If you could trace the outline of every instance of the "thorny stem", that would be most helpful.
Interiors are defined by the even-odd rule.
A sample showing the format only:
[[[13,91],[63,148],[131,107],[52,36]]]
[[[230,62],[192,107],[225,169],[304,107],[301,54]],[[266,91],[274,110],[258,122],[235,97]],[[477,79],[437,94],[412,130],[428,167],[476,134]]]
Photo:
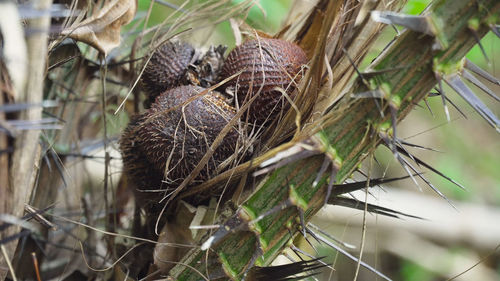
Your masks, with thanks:
[[[499,20],[500,3],[495,0],[439,0],[426,13],[437,23],[434,37],[407,30],[400,35],[372,64],[371,69],[380,73],[363,77],[370,83],[366,85],[362,79],[358,79],[350,86],[348,93],[326,115],[342,114],[343,118],[330,123],[326,122],[321,133],[327,140],[333,161],[340,166],[335,180],[342,183],[375,148],[380,142],[380,133],[391,135],[391,116],[389,108],[394,106],[398,123],[416,106],[437,83],[433,65],[458,62],[476,44],[476,40],[471,33],[467,23],[472,18],[480,19],[481,23],[476,32],[479,37],[483,37],[489,29],[488,19]],[[225,272],[230,279],[241,279],[255,251],[256,241],[264,253],[257,261],[256,265],[267,265],[279,254],[298,233],[298,214],[295,208],[289,208],[268,216],[249,226],[247,230],[229,234],[205,252],[195,248],[181,261],[199,269],[206,267],[208,272]],[[244,222],[251,221],[289,198],[289,187],[293,186],[296,197],[308,204],[304,213],[306,222],[322,207],[326,191],[327,177],[323,177],[316,186],[312,186],[325,156],[317,155],[281,167],[267,175],[260,183],[256,190],[240,208],[235,217]],[[374,99],[352,99],[353,94],[376,90],[386,93],[383,99],[379,99],[380,107],[386,113],[382,117]],[[177,266],[170,271],[171,276],[179,280],[196,280],[197,276],[185,267]],[[444,48],[442,50],[434,49],[438,40]],[[409,66],[397,71],[383,71],[390,69],[395,69],[402,66]],[[205,259],[206,254],[210,252],[210,259]]]

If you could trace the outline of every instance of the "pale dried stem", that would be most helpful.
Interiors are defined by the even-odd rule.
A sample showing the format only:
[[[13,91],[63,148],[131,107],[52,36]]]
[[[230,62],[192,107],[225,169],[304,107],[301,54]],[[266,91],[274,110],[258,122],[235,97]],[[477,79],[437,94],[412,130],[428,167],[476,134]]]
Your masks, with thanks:
[[[37,130],[28,130],[19,133],[15,141],[15,150],[12,157],[12,163],[10,174],[8,198],[6,209],[14,216],[19,217],[23,214],[25,205],[30,199],[34,185],[35,178],[41,153],[41,148],[39,144],[39,136],[40,132]],[[43,92],[43,85],[46,67],[47,43],[47,34],[50,24],[50,17],[40,17],[29,20],[27,25],[30,29],[38,31],[27,37],[28,55],[28,71],[27,75],[28,79],[24,92],[19,93],[19,99],[15,102],[23,102],[36,104],[42,102]],[[37,120],[41,119],[41,108],[33,108],[20,113],[20,119],[25,120]],[[42,10],[46,10],[50,8],[53,0],[39,0],[32,3],[33,7]],[[12,226],[0,234],[1,238],[7,237],[16,233],[19,231],[19,227]],[[12,242],[6,245],[6,251],[9,257],[12,257],[17,244],[16,242]],[[0,257],[0,267],[3,267],[5,260]]]

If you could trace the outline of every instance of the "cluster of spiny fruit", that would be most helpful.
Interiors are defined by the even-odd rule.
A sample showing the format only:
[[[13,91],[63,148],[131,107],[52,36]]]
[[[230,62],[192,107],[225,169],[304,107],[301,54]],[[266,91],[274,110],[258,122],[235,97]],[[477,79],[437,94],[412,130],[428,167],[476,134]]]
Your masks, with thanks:
[[[240,119],[253,127],[265,126],[280,112],[287,108],[283,93],[292,95],[296,87],[307,58],[303,50],[295,44],[279,39],[259,38],[255,40],[249,40],[237,47],[224,59],[225,47],[211,47],[206,53],[202,54],[187,43],[175,42],[166,42],[152,55],[140,80],[147,95],[145,103],[146,111],[133,117],[120,139],[120,149],[122,153],[125,173],[137,192],[144,191],[174,189],[187,177],[205,155],[221,132],[237,114],[236,108],[248,108]],[[208,161],[193,182],[198,183],[214,176],[219,165],[235,152],[240,133],[236,124],[230,127]],[[147,201],[139,204],[143,204],[158,202],[158,193],[142,192],[140,197]],[[190,202],[206,198],[217,191],[198,196]]]

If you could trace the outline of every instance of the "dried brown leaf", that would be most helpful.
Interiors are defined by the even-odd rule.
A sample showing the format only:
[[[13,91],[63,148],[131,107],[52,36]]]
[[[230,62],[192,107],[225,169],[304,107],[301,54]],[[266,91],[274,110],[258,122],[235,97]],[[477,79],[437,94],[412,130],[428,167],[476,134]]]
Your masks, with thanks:
[[[84,20],[76,26],[69,27],[62,31],[62,35],[66,35],[76,40],[87,43],[106,55],[114,48],[120,44],[120,31],[122,26],[128,24],[133,18],[137,9],[137,0],[113,0],[105,3],[104,6],[97,11],[91,16]]]

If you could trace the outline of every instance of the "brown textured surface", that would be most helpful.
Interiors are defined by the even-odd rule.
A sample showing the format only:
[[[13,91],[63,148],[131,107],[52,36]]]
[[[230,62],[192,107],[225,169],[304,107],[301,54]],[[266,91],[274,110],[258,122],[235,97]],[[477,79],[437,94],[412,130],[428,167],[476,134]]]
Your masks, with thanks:
[[[281,103],[288,104],[282,98],[282,93],[272,89],[278,87],[285,89],[288,94],[291,94],[295,88],[292,82],[293,77],[296,84],[300,78],[299,72],[302,66],[307,63],[307,58],[305,53],[298,45],[279,39],[259,38],[259,40],[250,40],[237,47],[229,53],[222,71],[222,77],[226,78],[237,73],[242,70],[244,71],[234,79],[227,83],[225,87],[231,87],[237,91],[237,97],[240,105],[246,100],[258,92],[261,87],[260,97],[250,106],[250,122],[263,123],[265,119],[277,113],[282,107]]]
[[[153,55],[147,65],[141,78],[142,85],[147,94],[148,98],[146,102],[149,105],[154,102],[157,96],[165,91],[178,85],[186,72],[189,64],[194,55],[195,50],[190,44],[182,42],[171,42],[169,41],[158,48]]]
[[[199,162],[222,129],[235,114],[234,109],[223,101],[214,95],[203,95],[186,104],[188,100],[206,89],[199,87],[188,85],[174,88],[161,94],[146,112],[134,117],[124,132],[120,141],[120,149],[122,153],[125,171],[141,196],[138,200],[159,201],[165,193],[141,193],[140,190],[153,190],[171,188],[176,188],[189,174]],[[233,129],[226,135],[222,144],[218,147],[213,156],[195,180],[195,182],[206,180],[213,175],[217,166],[234,152],[238,136],[237,130]],[[166,163],[171,155],[171,159],[167,173],[164,173]]]

